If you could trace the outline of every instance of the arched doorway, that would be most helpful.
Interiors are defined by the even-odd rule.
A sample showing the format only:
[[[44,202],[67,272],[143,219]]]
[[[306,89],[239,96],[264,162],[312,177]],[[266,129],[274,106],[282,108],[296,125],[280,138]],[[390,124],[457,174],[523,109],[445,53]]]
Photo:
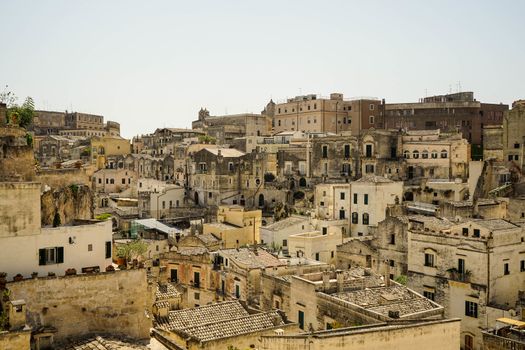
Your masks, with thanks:
[[[261,194],[260,193],[258,203],[259,207],[264,207],[264,196],[265,195]]]
[[[306,184],[306,180],[303,176],[302,178],[300,178],[299,182],[299,186],[302,187],[306,187],[307,183]]]
[[[195,192],[194,195],[194,200],[196,205],[199,205],[199,197],[198,192]]]
[[[292,179],[290,182],[290,190],[293,190],[295,187],[295,181]]]

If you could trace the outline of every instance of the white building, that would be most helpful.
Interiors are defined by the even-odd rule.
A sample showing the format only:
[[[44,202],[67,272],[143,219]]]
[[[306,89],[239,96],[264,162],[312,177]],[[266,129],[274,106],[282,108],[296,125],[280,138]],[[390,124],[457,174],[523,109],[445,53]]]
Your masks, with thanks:
[[[277,249],[282,249],[286,254],[288,251],[288,239],[290,235],[307,232],[311,232],[314,228],[308,217],[294,215],[269,225],[260,228],[261,243],[263,243],[270,247]]]
[[[112,264],[112,221],[99,222],[95,221],[84,221],[78,225],[70,225],[51,228],[40,228],[40,183],[0,183],[0,210],[2,214],[0,225],[0,245],[2,249],[0,256],[0,272],[6,272],[8,280],[19,273],[28,279],[33,272],[37,272],[41,277],[51,272],[57,275],[64,275],[66,270],[74,268],[79,273],[96,270],[104,271],[106,267]]]
[[[351,236],[361,236],[369,234],[369,226],[377,226],[378,222],[383,221],[386,217],[385,212],[388,205],[394,204],[402,200],[403,182],[396,182],[380,176],[372,175],[367,175],[351,183]]]

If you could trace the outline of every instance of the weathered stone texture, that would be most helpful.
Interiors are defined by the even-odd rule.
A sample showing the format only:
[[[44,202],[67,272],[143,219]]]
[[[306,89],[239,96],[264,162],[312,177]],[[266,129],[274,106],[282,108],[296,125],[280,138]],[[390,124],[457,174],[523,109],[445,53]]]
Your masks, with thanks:
[[[70,224],[76,219],[92,219],[94,212],[94,194],[88,187],[84,186],[72,185],[44,192],[41,197],[41,216],[42,226],[52,225],[55,213],[59,213],[62,224]]]
[[[40,325],[57,327],[55,339],[59,341],[67,337],[74,337],[97,332],[122,334],[137,339],[148,338],[151,321],[145,315],[145,311],[151,304],[151,294],[148,290],[145,270],[141,269],[89,275],[68,276],[59,278],[41,278],[9,283],[7,287],[12,291],[12,299],[25,299],[27,306],[29,323],[33,326]]]
[[[5,350],[30,350],[30,345],[31,331],[17,331],[15,332],[0,332],[0,349]]]

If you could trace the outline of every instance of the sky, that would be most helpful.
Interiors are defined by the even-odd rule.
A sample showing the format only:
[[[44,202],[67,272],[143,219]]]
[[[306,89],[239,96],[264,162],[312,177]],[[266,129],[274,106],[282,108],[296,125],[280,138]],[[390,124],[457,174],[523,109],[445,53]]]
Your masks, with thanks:
[[[293,96],[312,93],[327,96],[332,92],[342,92],[345,97],[372,96],[391,102],[416,102],[420,97],[459,91],[474,91],[476,99],[485,102],[508,103],[525,96],[525,1],[448,1],[392,0],[342,1],[284,1],[216,0],[212,1],[54,0],[0,0],[0,89],[14,92],[21,100],[30,95],[35,101],[37,109],[92,113],[120,123],[122,136],[129,138],[139,134],[150,133],[160,127],[190,127],[201,107],[207,108],[211,115],[260,112],[269,100],[280,101]]]

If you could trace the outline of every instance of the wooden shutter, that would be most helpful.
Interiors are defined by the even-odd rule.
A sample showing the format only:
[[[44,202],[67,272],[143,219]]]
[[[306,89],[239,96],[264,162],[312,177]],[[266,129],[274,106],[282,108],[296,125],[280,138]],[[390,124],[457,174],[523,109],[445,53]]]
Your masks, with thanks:
[[[57,254],[56,258],[56,262],[57,264],[65,262],[64,261],[64,248],[62,247],[57,247],[56,250],[56,254]]]
[[[39,249],[39,266],[46,265],[46,249]]]

